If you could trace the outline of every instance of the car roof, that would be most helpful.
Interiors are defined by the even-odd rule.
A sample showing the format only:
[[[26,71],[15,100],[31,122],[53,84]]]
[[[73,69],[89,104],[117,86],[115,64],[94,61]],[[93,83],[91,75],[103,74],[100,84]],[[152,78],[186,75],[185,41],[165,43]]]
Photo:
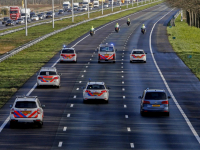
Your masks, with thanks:
[[[131,51],[145,51],[142,49],[134,49]]]
[[[165,92],[165,90],[163,89],[146,89],[146,92]]]
[[[14,101],[36,101],[37,100],[37,96],[16,96],[16,100]]]
[[[75,48],[62,48],[62,50],[66,50],[70,49],[71,50],[75,50]]]
[[[98,45],[101,47],[108,46],[114,47],[114,45],[112,44],[105,43],[107,44],[102,44]]]
[[[40,73],[42,71],[56,71],[56,68],[54,67],[43,67],[40,69]]]
[[[100,85],[104,85],[104,82],[88,82],[88,85],[92,85],[96,84]]]

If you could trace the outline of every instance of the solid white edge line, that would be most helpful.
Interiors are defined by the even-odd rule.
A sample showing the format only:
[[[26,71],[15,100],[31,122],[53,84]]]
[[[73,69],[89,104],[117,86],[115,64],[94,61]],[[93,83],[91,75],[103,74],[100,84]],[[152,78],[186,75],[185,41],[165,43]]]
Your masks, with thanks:
[[[128,115],[125,115],[125,118],[128,118]]]
[[[67,127],[65,127],[64,126],[63,131],[66,131],[67,129]]]
[[[134,143],[130,143],[131,148],[134,148]]]
[[[198,134],[191,123],[181,107],[173,94],[169,86],[162,73],[159,67],[158,66],[153,54],[151,42],[152,35],[155,25],[162,19],[167,15],[173,10],[175,9],[172,9],[171,11],[166,14],[162,17],[154,24],[150,33],[149,42],[149,46],[151,54],[152,57],[155,65],[165,85],[168,91],[177,107],[185,120],[193,134],[197,140],[200,145],[200,138]]]
[[[67,117],[70,117],[70,114],[67,114]]]
[[[10,114],[1,126],[0,129],[0,133],[9,121],[10,119]]]

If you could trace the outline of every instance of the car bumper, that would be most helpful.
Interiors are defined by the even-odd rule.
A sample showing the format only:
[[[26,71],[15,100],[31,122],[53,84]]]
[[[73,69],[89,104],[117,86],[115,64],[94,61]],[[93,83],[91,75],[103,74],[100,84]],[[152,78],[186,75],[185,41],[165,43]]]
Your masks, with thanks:
[[[60,62],[66,62],[70,61],[71,62],[75,62],[76,60],[76,58],[66,59],[62,57],[60,57]]]
[[[59,86],[60,84],[60,82],[58,81],[49,82],[45,82],[37,81],[37,85],[40,86]]]
[[[83,97],[84,100],[97,100],[98,99],[103,100],[107,100],[107,102],[109,98],[106,94],[106,96],[88,96],[86,93]]]
[[[10,121],[18,123],[18,122],[22,122],[27,123],[25,122],[29,123],[27,122],[31,123],[43,121],[43,117],[42,119],[41,115],[37,115],[39,116],[36,118],[14,118],[11,114]]]
[[[141,111],[144,112],[169,112],[169,107],[165,107],[163,108],[159,108],[155,109],[149,108],[142,108]]]

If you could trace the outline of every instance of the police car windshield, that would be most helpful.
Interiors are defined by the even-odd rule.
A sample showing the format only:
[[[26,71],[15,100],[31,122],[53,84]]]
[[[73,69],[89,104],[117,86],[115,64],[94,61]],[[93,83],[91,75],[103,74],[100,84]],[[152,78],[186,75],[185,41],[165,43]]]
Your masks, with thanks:
[[[144,54],[144,52],[142,51],[133,51],[132,54]]]
[[[163,92],[147,92],[145,98],[145,100],[166,100],[166,94]]]
[[[89,85],[88,84],[87,89],[105,89],[105,86],[103,85],[99,85],[95,84],[93,85]]]
[[[33,100],[32,102],[28,101],[18,101],[17,103],[16,101],[15,108],[37,108],[37,106],[35,102]]]
[[[64,49],[66,50],[62,50],[62,53],[74,53],[74,50],[68,49]]]
[[[100,52],[113,52],[114,51],[113,47],[100,47]]]
[[[52,71],[47,71],[49,72],[43,71],[39,73],[41,74],[39,75],[57,75],[56,72]]]

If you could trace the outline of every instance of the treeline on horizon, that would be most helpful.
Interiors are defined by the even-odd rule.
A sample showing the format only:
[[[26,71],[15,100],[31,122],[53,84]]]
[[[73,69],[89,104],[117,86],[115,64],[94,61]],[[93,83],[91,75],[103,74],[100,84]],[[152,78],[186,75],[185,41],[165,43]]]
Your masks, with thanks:
[[[173,7],[182,8],[185,13],[186,20],[188,24],[188,25],[198,27],[196,28],[200,28],[200,0],[164,0]]]

